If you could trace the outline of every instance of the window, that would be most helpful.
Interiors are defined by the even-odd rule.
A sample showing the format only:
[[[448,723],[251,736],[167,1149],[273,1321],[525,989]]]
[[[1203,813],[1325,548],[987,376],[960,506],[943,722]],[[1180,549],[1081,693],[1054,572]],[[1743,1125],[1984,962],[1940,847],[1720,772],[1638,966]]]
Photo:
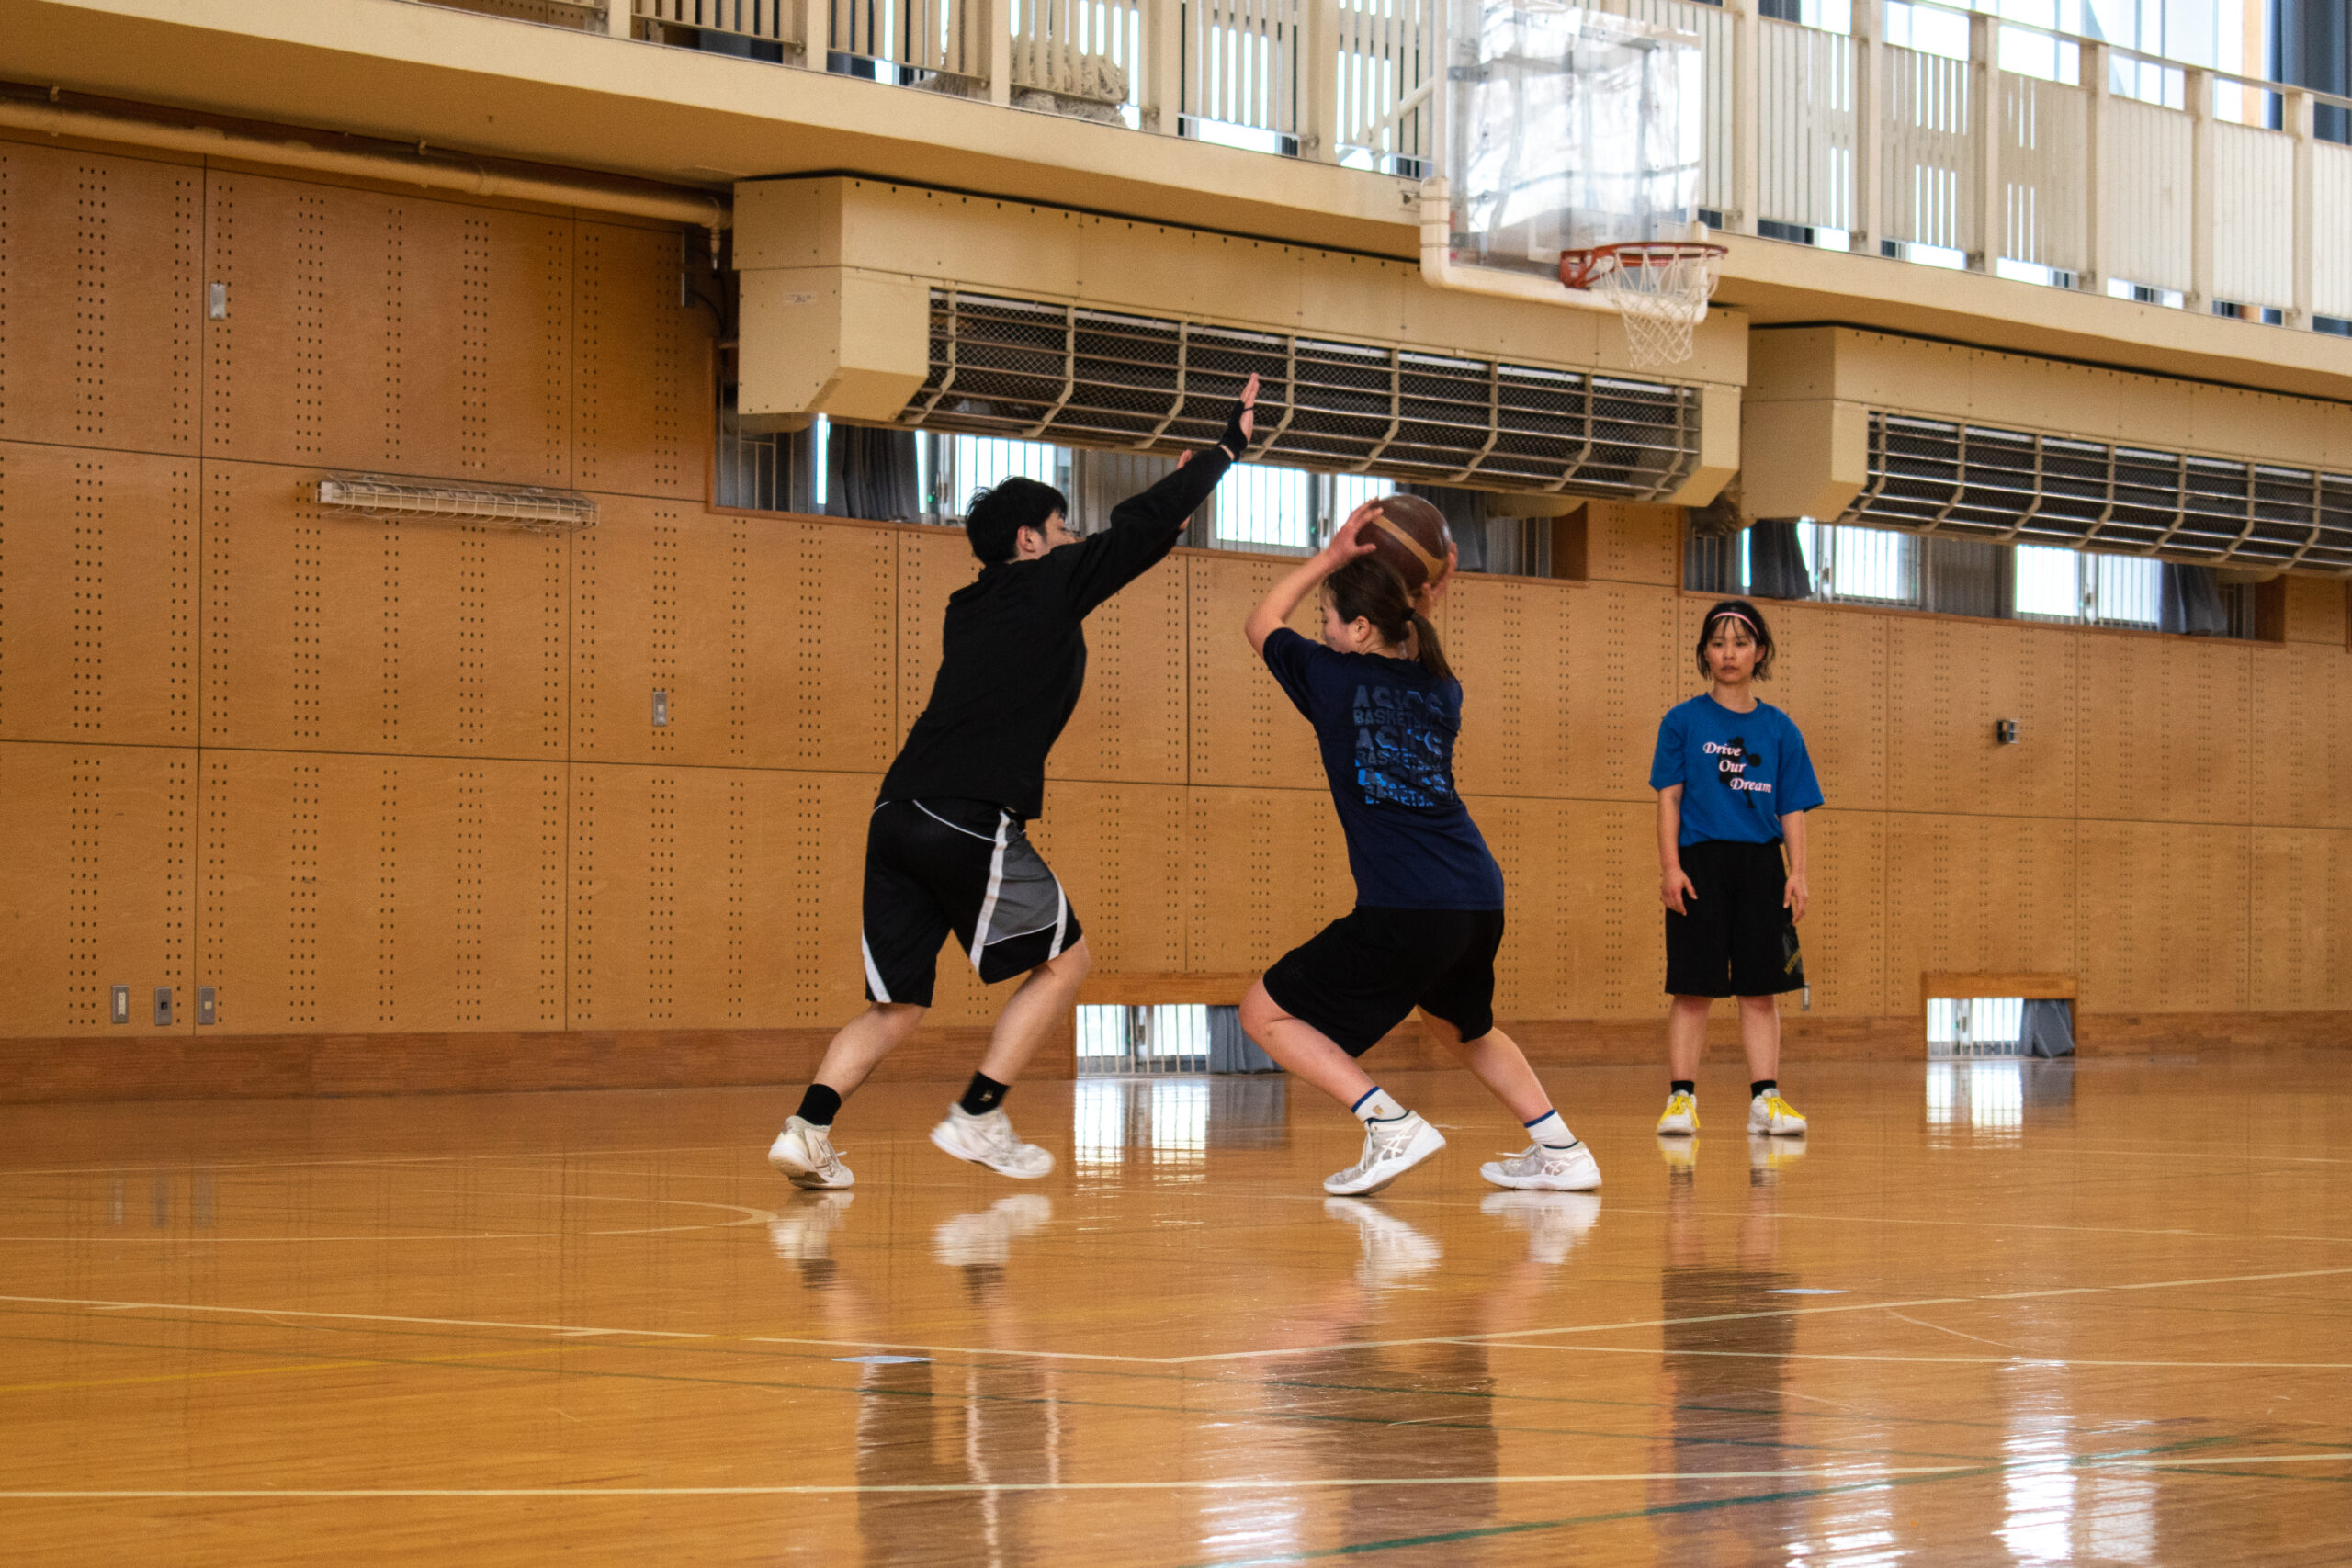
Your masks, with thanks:
[[[2070,621],[2106,626],[2153,627],[2159,626],[2163,564],[2154,559],[2098,555],[2049,547],[2019,546],[2016,551],[2015,614],[2022,618]]]
[[[926,508],[944,517],[961,517],[967,512],[973,495],[1014,476],[1027,478],[1067,491],[1069,486],[1069,454],[1056,445],[1007,438],[958,434],[934,438],[921,444],[928,472],[922,476],[922,490],[932,503]]]
[[[1808,522],[1799,523],[1799,542],[1817,598],[1888,604],[1914,605],[1919,602],[1917,540],[1911,535],[1883,529]]]

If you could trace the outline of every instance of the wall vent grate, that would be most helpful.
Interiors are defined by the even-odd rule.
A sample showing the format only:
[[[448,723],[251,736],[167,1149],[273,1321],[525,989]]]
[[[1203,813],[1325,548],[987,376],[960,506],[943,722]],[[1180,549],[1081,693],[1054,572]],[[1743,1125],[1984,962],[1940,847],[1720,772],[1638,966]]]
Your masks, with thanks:
[[[2352,476],[2178,452],[2084,441],[1873,411],[1870,420],[1868,483],[1839,521],[1925,533],[2168,558],[2192,563],[2352,573]]]
[[[929,378],[899,417],[902,425],[1100,448],[1175,452],[1213,443],[1247,375],[1262,378],[1255,459],[1317,470],[1367,473],[1410,482],[1656,501],[1674,492],[1697,465],[1701,398],[1698,387],[1459,357],[1406,348],[1133,315],[1080,306],[933,289]]]

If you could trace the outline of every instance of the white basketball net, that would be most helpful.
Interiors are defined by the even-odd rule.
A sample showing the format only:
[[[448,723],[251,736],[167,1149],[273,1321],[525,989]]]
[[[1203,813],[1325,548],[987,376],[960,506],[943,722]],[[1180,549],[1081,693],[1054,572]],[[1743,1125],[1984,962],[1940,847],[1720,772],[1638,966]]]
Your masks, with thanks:
[[[1614,300],[1625,332],[1630,360],[1637,367],[1653,367],[1689,360],[1692,355],[1692,334],[1706,314],[1708,301],[1717,283],[1722,251],[1719,247],[1694,243],[1654,243],[1617,246],[1589,287],[1606,293]]]

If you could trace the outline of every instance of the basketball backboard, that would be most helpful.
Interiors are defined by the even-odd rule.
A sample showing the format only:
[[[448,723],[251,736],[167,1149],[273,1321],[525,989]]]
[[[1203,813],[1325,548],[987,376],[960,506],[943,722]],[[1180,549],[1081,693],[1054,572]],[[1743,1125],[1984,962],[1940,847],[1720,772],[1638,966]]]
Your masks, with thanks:
[[[1690,238],[1701,152],[1701,51],[1695,37],[1588,8],[1528,0],[1453,0],[1449,38],[1444,164],[1452,198],[1453,258],[1457,264],[1556,276],[1563,252],[1631,241]]]

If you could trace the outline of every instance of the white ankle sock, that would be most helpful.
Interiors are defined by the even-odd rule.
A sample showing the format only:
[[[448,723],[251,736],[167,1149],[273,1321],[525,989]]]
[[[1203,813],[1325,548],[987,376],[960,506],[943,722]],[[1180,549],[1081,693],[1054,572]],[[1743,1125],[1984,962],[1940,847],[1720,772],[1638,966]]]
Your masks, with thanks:
[[[1548,1147],[1562,1148],[1572,1146],[1577,1140],[1555,1110],[1548,1111],[1541,1117],[1525,1124],[1528,1132],[1539,1143]]]
[[[1352,1113],[1363,1122],[1396,1120],[1408,1114],[1408,1110],[1376,1086],[1351,1108]]]

